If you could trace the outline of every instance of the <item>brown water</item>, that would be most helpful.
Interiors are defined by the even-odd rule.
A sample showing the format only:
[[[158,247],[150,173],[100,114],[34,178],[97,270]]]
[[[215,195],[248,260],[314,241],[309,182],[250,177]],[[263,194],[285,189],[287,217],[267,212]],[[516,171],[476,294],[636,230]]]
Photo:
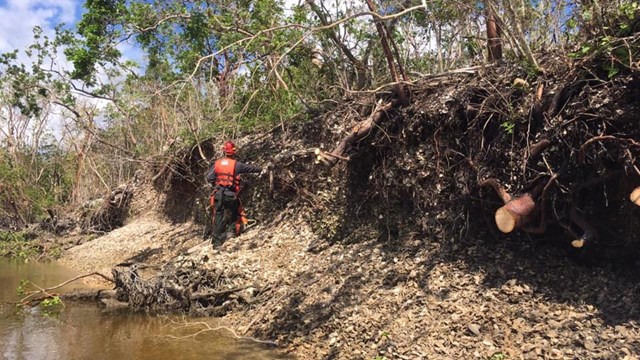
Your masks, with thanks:
[[[43,287],[53,286],[78,275],[56,263],[17,263],[0,258],[0,359],[14,360],[65,359],[75,360],[86,359],[106,360],[133,359],[285,359],[285,357],[266,347],[247,340],[234,340],[226,331],[208,332],[184,339],[173,338],[191,335],[204,328],[193,325],[185,327],[185,322],[194,323],[203,321],[213,327],[217,324],[214,319],[195,319],[133,313],[127,310],[113,311],[104,310],[94,304],[70,302],[47,311],[40,306],[17,312],[16,307],[6,302],[15,302],[20,299],[16,291],[22,278]],[[75,285],[66,290],[79,286]]]

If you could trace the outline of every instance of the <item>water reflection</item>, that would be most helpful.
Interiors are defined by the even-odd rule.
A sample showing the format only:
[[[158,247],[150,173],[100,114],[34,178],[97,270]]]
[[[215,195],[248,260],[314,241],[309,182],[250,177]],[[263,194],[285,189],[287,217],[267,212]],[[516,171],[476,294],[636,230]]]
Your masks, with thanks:
[[[95,304],[67,303],[65,308],[57,314],[48,314],[39,307],[28,310],[21,314],[15,314],[15,308],[5,302],[18,300],[16,289],[21,279],[27,279],[41,286],[52,286],[77,275],[56,264],[19,264],[0,259],[0,354],[0,358],[5,359],[141,359],[284,359],[285,357],[263,346],[247,341],[235,341],[224,332],[209,332],[185,339],[170,338],[192,335],[203,327],[183,327],[185,321],[194,322],[202,319],[171,318],[132,313],[127,310],[109,311],[98,308]],[[215,319],[204,319],[210,326],[215,327]]]

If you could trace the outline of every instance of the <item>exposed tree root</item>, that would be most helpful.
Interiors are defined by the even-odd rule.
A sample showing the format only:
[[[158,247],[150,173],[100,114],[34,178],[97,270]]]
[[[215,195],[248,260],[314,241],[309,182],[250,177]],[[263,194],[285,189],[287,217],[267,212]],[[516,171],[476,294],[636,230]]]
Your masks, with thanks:
[[[239,306],[251,303],[261,291],[253,290],[259,288],[245,285],[241,286],[235,286],[232,274],[225,275],[222,270],[213,269],[208,270],[192,261],[183,261],[179,259],[166,265],[155,278],[145,279],[140,276],[135,265],[128,268],[113,268],[113,274],[117,289],[116,300],[128,303],[133,309],[146,309],[150,310],[167,309],[189,312],[193,315],[210,315],[221,316]]]
[[[365,137],[370,134],[373,129],[380,124],[380,123],[386,116],[387,111],[398,105],[401,101],[395,100],[384,103],[378,103],[375,109],[367,119],[357,124],[352,128],[347,136],[343,138],[334,150],[330,153],[324,153],[318,154],[319,158],[326,166],[333,166],[348,150],[351,146]]]
[[[86,232],[105,233],[122,226],[128,215],[129,209],[134,193],[133,184],[119,187],[110,192],[101,202],[101,205],[97,209],[89,208],[82,215],[80,227]]]
[[[500,198],[505,204],[511,201],[511,197],[508,193],[499,183],[496,179],[490,178],[492,179],[487,179],[479,183],[480,188],[481,187],[487,187],[489,186],[493,188]]]

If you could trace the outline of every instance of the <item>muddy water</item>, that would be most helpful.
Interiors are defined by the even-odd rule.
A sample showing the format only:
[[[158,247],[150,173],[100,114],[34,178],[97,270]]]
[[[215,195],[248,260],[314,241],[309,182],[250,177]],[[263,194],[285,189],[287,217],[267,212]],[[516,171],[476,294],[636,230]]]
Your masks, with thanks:
[[[205,321],[212,327],[216,326],[215,319],[184,319],[133,313],[127,310],[107,311],[94,304],[70,302],[49,308],[37,307],[17,312],[15,306],[6,302],[15,302],[20,299],[16,291],[22,278],[44,287],[56,285],[76,275],[72,271],[54,263],[44,264],[31,263],[25,264],[13,262],[0,258],[0,359],[14,360],[51,359],[103,359],[107,360],[132,359],[286,359],[281,355],[254,342],[233,340],[226,332],[209,332],[188,338],[202,328],[194,325],[185,327],[185,321],[194,322]],[[175,339],[188,336],[184,339]]]

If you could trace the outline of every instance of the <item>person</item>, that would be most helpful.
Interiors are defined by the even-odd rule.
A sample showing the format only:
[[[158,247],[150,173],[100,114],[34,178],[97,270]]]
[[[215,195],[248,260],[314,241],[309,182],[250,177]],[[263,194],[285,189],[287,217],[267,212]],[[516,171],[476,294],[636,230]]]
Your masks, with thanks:
[[[258,166],[243,163],[235,160],[236,150],[235,144],[231,141],[224,142],[222,149],[224,156],[214,162],[206,176],[206,180],[213,185],[214,189],[210,201],[211,206],[213,213],[213,232],[212,245],[216,246],[216,242],[221,243],[228,239],[240,234],[242,226],[241,222],[243,213],[242,205],[238,196],[241,189],[241,179],[240,175],[247,173],[259,173],[263,170]],[[224,214],[226,210],[229,214],[228,222],[224,222]]]

